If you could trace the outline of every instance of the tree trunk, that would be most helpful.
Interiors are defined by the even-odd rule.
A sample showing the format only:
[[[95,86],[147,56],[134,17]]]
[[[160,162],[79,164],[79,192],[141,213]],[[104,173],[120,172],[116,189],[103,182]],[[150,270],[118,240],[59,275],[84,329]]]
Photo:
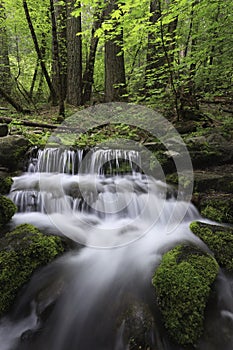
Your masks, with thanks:
[[[152,0],[150,3],[150,16],[148,40],[147,53],[146,59],[147,65],[146,63],[145,82],[145,89],[146,95],[150,95],[152,91],[150,90],[158,89],[162,88],[163,85],[160,79],[161,72],[160,74],[159,72],[165,63],[165,59],[162,46],[160,42],[156,41],[158,33],[156,33],[154,28],[161,16],[158,0]]]
[[[15,108],[17,112],[22,113],[31,112],[28,110],[26,110],[19,104],[5,91],[0,87],[0,98],[2,94],[2,96],[5,100]]]
[[[100,28],[104,20],[104,10],[102,10],[100,14],[97,13],[93,16],[98,18],[94,21],[91,34],[91,38],[89,52],[88,59],[87,59],[85,71],[83,75],[83,103],[89,102],[91,98],[92,89],[93,81],[95,60],[96,52],[99,40],[99,36],[95,36],[96,32],[96,30]]]
[[[195,111],[199,110],[199,105],[196,97],[195,88],[195,84],[194,79],[196,72],[196,63],[193,61],[190,65],[189,69],[181,74],[186,75],[187,79],[179,87],[178,91],[180,103],[180,114],[182,118],[186,119],[187,110],[190,114],[190,110]],[[188,55],[192,57],[196,49],[197,39],[192,35],[193,31],[197,33],[197,28],[193,28],[194,22],[194,7],[198,4],[198,0],[196,0],[191,4],[190,19],[189,28],[185,47],[184,52],[184,59],[187,59]]]
[[[123,96],[126,94],[126,83],[125,72],[124,57],[124,53],[122,49],[123,45],[123,30],[121,30],[120,34],[114,34],[115,29],[117,25],[117,22],[110,31],[106,33],[105,50],[105,102],[118,101],[122,101],[127,99]],[[117,1],[115,0],[110,0],[107,7],[106,11],[106,15],[105,19],[109,17],[112,11],[118,8]]]
[[[67,28],[66,24],[67,18],[67,7],[66,0],[63,4],[58,0],[53,0],[53,6],[54,10],[53,17],[54,17],[53,22],[53,28],[57,29],[53,32],[53,37],[56,31],[56,38],[52,43],[52,82],[54,87],[57,92],[60,88],[60,84],[62,84],[62,92],[63,100],[65,100],[67,91]],[[58,64],[57,49],[58,45],[59,55],[59,62]]]
[[[57,31],[57,27],[56,22],[54,5],[53,0],[50,0],[50,10],[51,14],[52,30],[53,52],[54,50],[54,60],[56,63],[58,75],[58,84],[57,89],[58,87],[59,105],[59,115],[63,116],[63,118],[65,113],[64,102],[63,87],[61,73],[61,63],[59,49]]]
[[[38,41],[36,35],[31,19],[29,11],[26,0],[23,0],[23,5],[25,13],[25,14],[28,24],[34,44],[37,55],[40,62],[41,67],[51,94],[51,97],[53,104],[56,104],[57,96],[51,81],[46,67],[43,58],[43,56],[39,47]]]
[[[73,105],[78,106],[82,105],[82,39],[81,35],[76,33],[81,33],[81,14],[77,17],[72,16],[72,11],[78,7],[81,7],[80,2],[76,3],[76,0],[71,0],[68,6],[67,31],[67,83],[68,81],[67,90],[67,102]]]
[[[4,25],[4,24],[0,26],[0,79],[2,86],[4,86],[6,93],[10,94],[11,90],[11,77],[10,66],[8,48],[8,41],[6,29]],[[5,13],[4,4],[2,0],[0,0],[0,22],[4,23],[5,17]]]

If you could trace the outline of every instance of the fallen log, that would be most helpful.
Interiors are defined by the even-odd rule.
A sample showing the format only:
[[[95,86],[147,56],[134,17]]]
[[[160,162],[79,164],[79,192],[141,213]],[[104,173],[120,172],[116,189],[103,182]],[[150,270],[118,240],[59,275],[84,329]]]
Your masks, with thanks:
[[[34,128],[38,127],[38,128],[54,130],[57,129],[58,132],[76,132],[80,133],[81,132],[85,132],[86,130],[80,127],[72,127],[60,124],[55,124],[41,123],[28,120],[17,120],[16,126],[17,125],[23,125],[29,127],[34,127]],[[0,116],[0,123],[4,123],[9,124],[15,120],[14,118]]]
[[[54,129],[58,128],[58,125],[44,123],[40,123],[27,120],[20,120],[16,122],[18,123],[16,124],[21,125],[32,127],[37,127],[50,129]],[[0,116],[0,122],[3,123],[9,124],[14,121],[14,119],[9,117],[4,117]]]

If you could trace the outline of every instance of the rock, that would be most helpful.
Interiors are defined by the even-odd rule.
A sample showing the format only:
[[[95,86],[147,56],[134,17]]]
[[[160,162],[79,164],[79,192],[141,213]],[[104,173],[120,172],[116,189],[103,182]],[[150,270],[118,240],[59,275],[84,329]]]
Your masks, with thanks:
[[[17,210],[17,208],[13,202],[8,198],[4,196],[0,195],[0,228],[4,226],[4,225],[8,223]]]
[[[6,124],[0,124],[0,137],[4,137],[8,135],[8,125]]]
[[[14,229],[12,232],[7,233],[4,237],[0,239],[0,315],[2,315],[8,311],[12,305],[17,295],[17,294],[24,284],[28,282],[33,272],[38,268],[47,264],[64,251],[64,248],[60,237],[52,236],[47,236],[41,233],[38,229],[31,225],[27,224],[22,224]]]
[[[172,250],[166,253],[163,257],[160,265],[155,272],[152,282],[155,288],[158,304],[161,311],[165,327],[173,340],[177,343],[183,346],[195,346],[204,330],[204,316],[205,310],[211,291],[211,287],[218,273],[219,268],[215,259],[210,255],[196,247],[192,246],[179,245]]]
[[[11,171],[22,170],[24,161],[25,154],[30,145],[28,140],[22,136],[16,135],[8,135],[7,137],[1,138],[0,139],[0,167],[5,167],[9,169],[9,171]]]
[[[176,130],[181,134],[192,133],[190,132],[195,132],[197,128],[197,125],[195,121],[191,120],[187,121],[177,122],[175,125]]]
[[[216,144],[221,145],[227,142],[227,140],[218,132],[214,132],[212,133],[206,137],[207,142],[211,144]]]
[[[1,176],[1,173],[0,176],[0,194],[4,195],[9,193],[12,185],[13,183],[13,179],[11,177],[7,176]]]
[[[128,345],[127,349],[131,350],[136,349],[155,349],[154,345],[154,337],[152,336],[153,332],[154,324],[154,319],[147,305],[140,301],[133,299],[123,315],[124,324],[123,335],[124,344]]]
[[[199,194],[195,204],[203,217],[207,218],[216,222],[233,224],[233,193],[225,193],[213,191],[209,193],[203,193]],[[229,187],[230,185],[228,182],[227,186]]]
[[[221,142],[220,144],[215,141],[217,137],[212,135],[208,137],[200,136],[190,137],[186,139],[186,143],[193,165],[194,169],[201,169],[212,166],[216,166],[226,164],[233,164],[233,144],[230,142]],[[218,136],[219,141],[224,139]],[[207,141],[211,139],[211,142]]]
[[[199,150],[201,148],[207,144],[207,140],[205,136],[194,136],[190,137],[186,139],[187,145],[188,146],[191,148],[192,147]]]
[[[232,173],[233,168],[232,164],[228,165],[210,168],[208,168],[204,170],[195,170],[194,173],[194,188],[196,192],[210,192],[214,190],[215,191],[232,193],[233,191],[233,171]]]
[[[225,268],[229,271],[233,271],[233,228],[229,227],[208,224],[204,223],[195,222],[190,225],[190,227],[193,233],[205,242],[205,243],[213,253],[218,263],[221,267]]]

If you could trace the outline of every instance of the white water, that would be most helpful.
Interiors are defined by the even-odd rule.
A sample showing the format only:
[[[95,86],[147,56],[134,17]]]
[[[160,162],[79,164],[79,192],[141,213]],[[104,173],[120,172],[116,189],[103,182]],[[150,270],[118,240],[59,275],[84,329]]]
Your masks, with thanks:
[[[39,152],[38,157],[33,159],[29,165],[29,172],[16,178],[9,197],[17,204],[19,212],[13,218],[14,225],[26,222],[31,223],[45,231],[67,237],[78,247],[71,252],[66,254],[34,276],[25,293],[18,301],[12,318],[19,321],[5,320],[0,328],[0,350],[69,350],[128,350],[129,346],[125,337],[125,320],[124,315],[131,300],[143,301],[151,305],[155,304],[154,295],[151,289],[151,279],[154,269],[159,263],[164,252],[178,243],[191,242],[204,246],[202,242],[193,235],[189,228],[190,221],[201,219],[196,209],[188,202],[176,200],[171,194],[172,190],[165,184],[152,178],[141,174],[136,171],[140,165],[140,156],[137,151],[105,150],[95,150],[82,162],[84,155],[80,152],[65,150],[47,149]],[[170,344],[169,340],[156,328],[151,327],[149,341],[151,349],[166,350],[182,349]],[[43,325],[43,329],[29,341],[19,341],[25,331],[39,329]],[[55,301],[56,302],[44,325],[38,315]],[[119,175],[121,159],[128,162],[132,172],[124,176]],[[232,319],[231,309],[223,309],[221,317]],[[26,306],[36,304],[29,313],[21,318]],[[105,176],[106,165],[109,173],[115,174]],[[155,320],[159,323],[158,317],[155,313]],[[9,324],[13,325],[9,333]]]

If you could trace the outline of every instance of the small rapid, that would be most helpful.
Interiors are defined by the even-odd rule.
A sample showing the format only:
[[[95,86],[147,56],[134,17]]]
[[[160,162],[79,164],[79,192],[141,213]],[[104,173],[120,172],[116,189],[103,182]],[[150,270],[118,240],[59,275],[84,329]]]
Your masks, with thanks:
[[[151,284],[151,278],[156,267],[160,263],[163,253],[177,244],[185,242],[195,243],[206,249],[205,245],[189,229],[190,222],[201,219],[199,213],[191,203],[176,198],[175,191],[165,183],[140,172],[141,161],[139,152],[128,150],[94,149],[87,155],[82,151],[50,148],[33,152],[29,162],[27,173],[15,178],[9,196],[18,207],[18,213],[13,217],[12,226],[25,222],[33,224],[46,233],[60,235],[73,242],[73,250],[67,253],[33,275],[32,279],[19,298],[11,315],[1,320],[0,327],[0,336],[1,350],[91,350],[131,350],[127,336],[127,311],[132,303],[138,306],[138,312],[145,313],[143,305],[147,305],[154,317],[147,333],[147,348],[157,350],[183,350],[168,339],[162,325]],[[231,308],[227,306],[220,316],[232,322]],[[232,291],[228,279],[225,283],[232,299]],[[200,349],[207,349],[209,343],[206,339]],[[220,350],[214,345],[211,350]]]

